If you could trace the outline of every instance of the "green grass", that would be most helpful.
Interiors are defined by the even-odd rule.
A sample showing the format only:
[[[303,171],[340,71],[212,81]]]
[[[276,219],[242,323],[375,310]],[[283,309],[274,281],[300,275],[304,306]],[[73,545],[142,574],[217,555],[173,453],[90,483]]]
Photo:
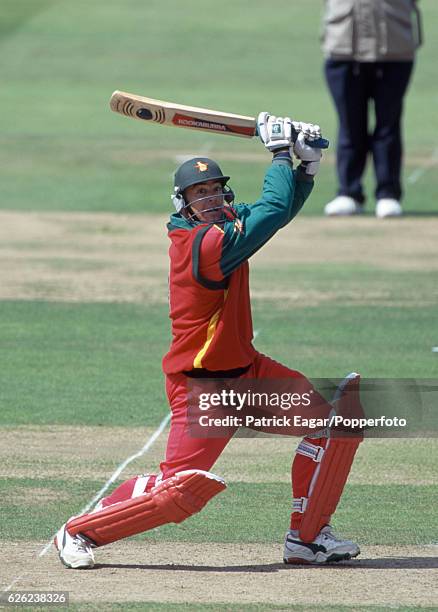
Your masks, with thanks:
[[[336,119],[322,74],[322,57],[318,42],[322,5],[276,0],[276,11],[267,11],[262,0],[242,0],[237,8],[232,0],[222,0],[219,14],[199,0],[150,0],[144,3],[111,0],[81,1],[3,0],[5,17],[0,28],[0,42],[2,77],[0,131],[0,207],[20,210],[163,211],[169,207],[170,182],[176,154],[207,153],[218,158],[231,174],[240,200],[251,201],[257,197],[265,162],[227,161],[228,154],[264,154],[258,142],[141,124],[109,112],[108,97],[117,88],[159,98],[251,115],[263,110],[321,123],[326,136],[335,144]],[[406,108],[407,177],[418,166],[417,156],[429,159],[438,145],[435,76],[438,41],[433,29],[438,17],[438,7],[433,0],[422,0],[426,44],[420,52]],[[406,211],[436,213],[437,173],[430,169],[415,185],[406,184]],[[319,214],[325,201],[335,192],[334,165],[323,164],[318,187],[302,214]],[[371,175],[367,182],[370,195],[373,188]]]
[[[337,306],[294,308],[292,313],[278,311],[273,308],[270,312],[261,305],[255,304],[255,319],[261,330],[257,340],[257,347],[263,352],[273,351],[277,359],[313,377],[338,376],[347,371],[356,370],[366,377],[387,378],[432,377],[436,376],[436,355],[430,351],[435,338],[430,323],[435,320],[436,307],[420,308],[381,307],[381,308]],[[259,315],[261,309],[264,315]]]
[[[17,31],[26,27],[26,24],[40,13],[47,9],[53,4],[54,0],[2,0],[2,19],[0,23],[0,41],[4,42],[6,38],[17,34]]]
[[[135,539],[154,542],[179,541],[183,542],[254,543],[281,543],[283,534],[288,527],[291,492],[289,483],[250,483],[232,482],[225,493],[218,496],[199,514],[178,525],[168,525],[135,537]],[[431,526],[436,518],[437,493],[435,486],[391,485],[348,485],[332,524],[336,529],[365,545],[430,544],[432,539]],[[2,478],[0,482],[0,490],[2,498],[2,523],[0,527],[0,537],[4,540],[49,540],[51,536],[67,517],[75,514],[92,499],[103,483],[89,481],[75,482],[74,487],[66,480],[27,478],[29,479]],[[51,501],[44,501],[44,491],[52,491]],[[38,489],[44,490],[32,503],[32,497],[38,493]],[[23,504],[22,499],[25,494],[28,503]]]
[[[167,409],[160,359],[169,341],[166,307],[146,308],[133,305],[83,305],[36,302],[1,302],[0,306],[1,318],[0,332],[2,339],[0,350],[5,368],[3,375],[1,422],[5,424],[44,423],[74,423],[136,426],[141,425],[153,425]]]
[[[0,422],[4,425],[35,423],[144,426],[155,425],[167,409],[160,359],[167,350],[170,339],[167,306],[145,306],[126,304],[81,304],[5,301],[0,303],[0,357],[2,364],[2,388]],[[364,377],[385,378],[433,378],[436,372],[436,355],[430,351],[435,339],[431,322],[436,320],[436,307],[377,307],[329,305],[287,308],[256,300],[254,306],[254,324],[260,331],[256,344],[259,350],[312,377],[339,377],[354,369],[361,372]]]
[[[121,150],[121,142],[102,143],[101,150],[94,145],[87,147],[88,153],[83,151],[85,135],[76,145],[72,142],[59,144],[55,151],[53,139],[48,146],[44,138],[28,145],[23,152],[23,145],[5,139],[4,149],[0,150],[1,208],[17,210],[112,212],[135,213],[171,213],[170,194],[172,187],[172,174],[178,164],[170,151],[167,159],[140,156],[132,160],[114,159],[113,149]],[[236,202],[253,203],[260,195],[265,171],[270,159],[267,155],[265,161],[229,161],[226,151],[213,149],[209,154],[220,162],[224,172],[232,174],[230,183],[236,194]],[[409,216],[438,215],[435,198],[438,188],[438,176],[436,172],[429,171],[421,182],[414,185],[407,184],[405,191],[405,211]],[[333,179],[334,168],[331,163],[321,167],[313,192],[299,215],[320,216],[325,203],[334,196],[335,186]],[[366,181],[369,198],[367,214],[374,215],[373,190],[373,179],[369,176]],[[179,150],[184,154],[205,154],[203,149],[190,144],[186,149]],[[406,175],[418,167],[415,163],[407,163]],[[130,155],[128,145],[126,156]]]

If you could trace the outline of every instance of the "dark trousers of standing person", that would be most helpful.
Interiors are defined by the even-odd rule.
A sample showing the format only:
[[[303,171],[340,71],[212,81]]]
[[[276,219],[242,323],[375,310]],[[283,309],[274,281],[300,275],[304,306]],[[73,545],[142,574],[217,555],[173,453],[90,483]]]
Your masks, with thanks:
[[[350,196],[360,203],[365,201],[362,183],[368,152],[372,152],[376,181],[375,199],[386,198],[401,199],[402,193],[400,177],[401,173],[402,153],[401,121],[403,107],[403,98],[408,86],[413,67],[413,61],[361,63],[350,61],[327,60],[325,64],[325,76],[338,113],[339,126],[337,152],[337,169],[339,184],[338,195]],[[375,124],[373,132],[369,132],[368,110],[370,101],[374,102]]]

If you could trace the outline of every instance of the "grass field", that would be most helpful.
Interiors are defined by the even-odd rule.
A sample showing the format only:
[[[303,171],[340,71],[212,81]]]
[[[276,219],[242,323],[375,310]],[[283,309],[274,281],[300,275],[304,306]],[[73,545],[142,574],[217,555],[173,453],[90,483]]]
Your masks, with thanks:
[[[335,141],[336,120],[322,76],[322,63],[318,39],[323,1],[296,2],[276,0],[275,9],[267,11],[265,3],[255,0],[241,0],[237,7],[229,0],[221,2],[219,15],[211,2],[203,3],[198,0],[149,0],[144,4],[128,0],[122,3],[112,0],[70,3],[65,0],[3,0],[2,6],[8,17],[0,26],[2,75],[5,85],[1,90],[0,207],[17,210],[162,211],[168,202],[170,176],[176,164],[176,156],[201,152],[216,156],[232,174],[235,191],[242,200],[251,201],[258,195],[260,181],[255,179],[255,170],[261,176],[268,157],[257,142],[144,125],[108,111],[109,94],[116,88],[183,103],[216,108],[249,115],[264,110],[319,122],[328,138]],[[406,210],[415,214],[437,212],[438,179],[436,174],[438,121],[435,108],[438,101],[435,60],[438,50],[434,27],[438,17],[438,5],[432,0],[422,0],[426,45],[421,50],[406,108],[406,177],[425,171],[417,181],[406,184]],[[325,201],[334,194],[333,149],[323,166],[319,187],[303,214],[319,214]],[[372,176],[368,180],[368,194],[372,196]]]
[[[201,513],[178,526],[167,526],[98,551],[96,571],[71,573],[62,567],[52,549],[37,558],[64,519],[85,507],[122,462],[142,447],[168,412],[160,361],[171,339],[167,314],[167,241],[165,234],[172,171],[184,155],[200,153],[216,157],[233,177],[232,185],[243,202],[256,199],[268,157],[258,142],[143,125],[108,111],[108,96],[117,88],[160,98],[252,115],[262,109],[319,122],[334,145],[337,125],[322,76],[318,36],[322,3],[279,0],[269,8],[258,0],[212,2],[165,0],[131,1],[3,0],[0,40],[2,74],[0,132],[0,355],[2,369],[0,399],[0,534],[3,556],[0,587],[11,590],[69,590],[71,609],[224,610],[414,610],[437,607],[437,438],[369,440],[363,442],[334,522],[335,529],[361,544],[362,556],[350,563],[324,568],[288,568],[282,565],[282,542],[290,506],[290,466],[295,440],[263,438],[233,440],[214,469],[230,486]],[[438,226],[438,135],[436,70],[438,5],[432,0],[422,0],[426,45],[421,50],[406,108],[405,218],[382,223],[373,217],[373,173],[368,173],[369,214],[361,219],[326,220],[319,213],[335,190],[333,148],[325,157],[318,183],[301,216],[254,258],[251,272],[256,348],[313,377],[339,377],[354,369],[371,378],[436,378],[438,334],[437,236]],[[165,432],[145,455],[130,464],[117,481],[156,468],[165,450]]]

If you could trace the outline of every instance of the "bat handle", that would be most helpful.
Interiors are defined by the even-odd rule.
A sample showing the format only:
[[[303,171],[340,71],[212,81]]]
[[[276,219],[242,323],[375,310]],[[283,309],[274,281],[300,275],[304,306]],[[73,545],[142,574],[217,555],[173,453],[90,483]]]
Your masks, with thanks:
[[[305,140],[305,143],[309,145],[310,147],[314,148],[327,149],[329,146],[329,140],[326,139],[321,137],[322,138],[320,138],[316,140],[310,140],[312,141]]]
[[[315,140],[309,140],[305,139],[305,143],[311,147],[314,148],[327,149],[329,146],[329,140],[326,139],[321,137]],[[299,132],[292,130],[292,141],[295,142],[297,138]],[[258,136],[258,130],[256,126],[256,128],[255,135]]]
[[[319,137],[321,138],[311,140],[305,139],[305,143],[309,146],[313,148],[327,149],[329,146],[329,141],[323,137]],[[294,144],[297,139],[299,132],[293,129],[292,130],[292,140]]]

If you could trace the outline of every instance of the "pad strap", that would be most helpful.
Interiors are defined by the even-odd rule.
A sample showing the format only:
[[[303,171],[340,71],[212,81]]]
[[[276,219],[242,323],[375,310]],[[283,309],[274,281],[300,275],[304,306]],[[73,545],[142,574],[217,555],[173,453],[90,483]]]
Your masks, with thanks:
[[[134,498],[139,496],[145,493],[148,482],[151,476],[151,474],[146,474],[138,476],[133,489],[131,497]]]
[[[301,440],[303,441],[297,446],[296,453],[297,453],[310,458],[317,463],[320,463],[324,455],[324,447],[318,446],[311,443],[305,440]]]
[[[304,513],[307,507],[308,500],[309,499],[305,497],[302,497],[298,498],[293,498],[292,503],[292,511],[295,512]]]

